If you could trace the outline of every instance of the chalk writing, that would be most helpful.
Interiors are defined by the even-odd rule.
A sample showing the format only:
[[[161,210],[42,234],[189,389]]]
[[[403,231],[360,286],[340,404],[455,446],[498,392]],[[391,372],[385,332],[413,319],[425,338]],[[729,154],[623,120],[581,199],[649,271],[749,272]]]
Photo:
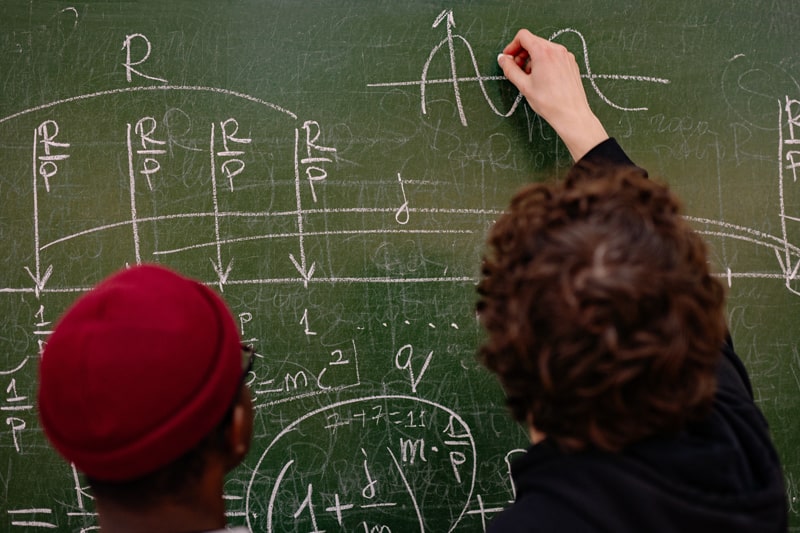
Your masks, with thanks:
[[[788,185],[793,186],[796,180],[797,167],[793,162],[798,153],[792,148],[800,144],[797,128],[800,114],[800,101],[787,97],[778,103],[778,138],[779,154],[777,162],[778,192],[781,235],[778,236],[744,226],[723,221],[691,216],[686,218],[702,226],[697,231],[708,237],[728,238],[751,243],[770,250],[774,253],[780,272],[734,272],[728,267],[721,275],[731,286],[733,279],[779,279],[784,281],[786,289],[795,294],[800,295],[800,291],[792,285],[800,272],[800,246],[792,243],[788,225],[789,222],[800,222],[800,217],[788,214],[785,199]]]
[[[59,128],[57,123],[52,120],[48,120],[39,125],[36,131],[38,138],[38,142],[42,145],[42,149],[36,157],[39,163],[38,172],[39,176],[44,180],[45,187],[48,192],[50,191],[50,178],[54,176],[58,173],[58,166],[57,162],[65,160],[71,157],[66,153],[55,153],[56,149],[63,148],[69,148],[69,143],[54,141],[59,133]]]
[[[127,82],[132,82],[133,74],[143,78],[155,81],[159,81],[166,84],[166,80],[161,78],[145,74],[142,72],[133,68],[146,62],[149,58],[152,50],[152,46],[148,38],[144,35],[139,33],[135,33],[126,36],[121,50],[125,50],[126,55],[126,59],[123,64],[125,68]],[[135,43],[140,43],[144,45],[144,52],[137,60],[132,60],[132,54]]]
[[[392,516],[381,523],[369,522],[368,527],[388,528],[393,531],[428,531],[426,515],[430,495],[422,488],[432,483],[461,495],[465,504],[447,528],[452,531],[465,515],[474,489],[476,461],[476,448],[469,427],[456,413],[441,405],[421,398],[395,395],[382,395],[337,402],[307,413],[290,424],[267,446],[256,467],[247,490],[247,524],[254,530],[263,529],[269,532],[291,529],[322,531],[329,527],[361,528],[365,522],[358,511],[372,508],[405,505],[414,510],[411,516]],[[303,452],[308,445],[301,435],[312,434],[319,436],[321,432],[337,436],[327,444],[335,457],[350,458],[341,464],[342,471],[334,472],[319,467],[320,456]],[[430,412],[428,427],[416,426],[417,435],[410,435],[411,428],[391,422],[403,420],[408,412]],[[363,446],[347,449],[352,439],[365,442],[386,442],[388,446],[368,449]],[[369,432],[379,432],[389,439],[369,439]],[[291,514],[275,512],[287,505],[297,510]],[[358,480],[353,484],[343,485],[339,480]],[[323,499],[323,494],[333,495],[328,504]],[[265,502],[261,494],[270,494]],[[283,461],[278,457],[293,457]],[[300,493],[294,491],[299,485]]]
[[[779,192],[781,215],[781,228],[784,244],[783,254],[775,253],[784,274],[786,288],[796,294],[800,293],[791,283],[797,276],[800,263],[795,247],[791,246],[787,226],[788,221],[800,222],[800,217],[789,216],[786,212],[785,197],[786,191],[789,187],[796,188],[798,168],[800,164],[797,160],[800,154],[800,106],[800,101],[786,96],[783,108],[780,113],[779,125],[781,162],[779,162]],[[791,184],[787,184],[786,170],[792,180]]]
[[[304,309],[303,315],[301,319],[300,324],[304,325],[304,331],[305,335],[309,336],[313,336],[318,334],[316,332],[311,330],[308,315],[308,309]]]
[[[398,209],[395,214],[395,219],[399,225],[404,225],[408,224],[410,215],[409,212],[409,204],[408,199],[406,195],[405,189],[401,175],[398,173],[397,175],[398,181],[403,199],[403,203]]]
[[[223,146],[221,151],[216,152],[216,157],[223,158],[220,169],[228,181],[230,191],[234,190],[233,178],[244,171],[245,164],[240,157],[245,153],[243,149],[234,149],[232,148],[252,143],[252,138],[237,137],[239,125],[235,118],[229,118],[219,124],[222,134],[221,138]],[[215,158],[213,140],[214,130],[212,124],[212,165]]]
[[[327,363],[321,369],[299,368],[290,362],[286,362],[274,369],[257,370],[252,390],[257,400],[255,405],[257,409],[305,397],[314,396],[331,391],[348,389],[360,385],[360,372],[356,344],[351,339],[349,346],[345,344],[331,351]],[[318,360],[325,360],[321,358],[314,358]]]
[[[166,154],[166,150],[158,147],[166,145],[166,140],[160,140],[152,137],[157,127],[157,123],[155,119],[151,117],[143,117],[134,126],[133,130],[138,137],[137,142],[141,144],[141,148],[136,148],[135,155],[143,156],[142,164],[136,168],[137,173],[145,176],[149,188],[152,192],[153,188],[151,176],[159,171],[161,167],[159,160],[154,157]],[[128,124],[128,129],[130,132],[130,124]],[[134,153],[129,156],[133,157]]]
[[[486,76],[481,74],[479,65],[471,44],[463,36],[453,33],[455,18],[452,10],[444,10],[436,17],[432,28],[437,28],[441,25],[445,26],[446,37],[434,46],[423,66],[420,79],[413,81],[369,83],[367,87],[392,87],[419,86],[421,111],[424,116],[428,113],[427,90],[428,85],[448,84],[452,85],[454,100],[462,126],[468,125],[461,93],[461,85],[467,83],[477,83],[486,102],[496,115],[506,117],[510,116],[515,112],[523,98],[520,93],[506,112],[501,111],[494,103],[487,92],[485,82],[505,80],[504,76]],[[614,74],[594,74],[591,69],[587,43],[581,31],[570,28],[565,28],[552,34],[549,40],[554,40],[565,34],[575,34],[582,44],[582,58],[585,66],[583,77],[588,80],[593,91],[609,106],[624,111],[646,111],[647,107],[628,107],[616,103],[606,96],[597,84],[597,80],[604,79],[669,84],[668,79],[649,76]],[[427,74],[435,57],[446,45],[451,77],[431,79]],[[457,72],[456,52],[454,44],[457,39],[466,47],[475,76],[459,76]]]
[[[413,348],[409,343],[401,347],[397,352],[395,356],[395,367],[400,370],[404,370],[408,372],[412,392],[416,392],[417,387],[428,367],[431,361],[434,351],[430,351],[424,359],[415,377],[414,369],[412,364]]]
[[[24,527],[28,528],[32,527],[52,529],[57,528],[57,524],[51,522],[46,520],[53,514],[53,510],[49,508],[30,508],[28,509],[10,509],[6,512],[12,517],[11,525],[17,527]]]
[[[34,483],[64,485],[56,497],[45,491],[12,501],[2,516],[9,529],[99,530],[90,491],[74,467],[37,460],[44,445],[35,412],[37,358],[66,304],[114,269],[150,261],[174,266],[224,294],[235,316],[241,340],[256,347],[256,363],[244,381],[250,388],[256,413],[253,453],[225,485],[226,516],[257,531],[388,533],[479,530],[517,495],[509,467],[525,438],[502,411],[502,396],[474,359],[480,333],[472,309],[483,235],[518,185],[528,181],[528,155],[538,171],[547,167],[552,155],[534,144],[556,138],[525,105],[529,142],[508,121],[523,101],[516,93],[499,103],[511,86],[497,73],[494,48],[511,27],[484,29],[439,7],[416,26],[399,23],[403,33],[418,32],[413,41],[382,31],[359,40],[378,49],[413,42],[410,75],[391,76],[402,69],[372,69],[360,50],[364,70],[341,86],[364,96],[340,117],[301,72],[307,67],[326,75],[306,49],[284,63],[295,78],[251,79],[239,64],[217,69],[242,50],[217,46],[211,31],[195,36],[119,26],[106,35],[114,71],[86,73],[76,87],[67,83],[47,102],[45,86],[0,115],[0,138],[5,148],[3,242],[12,257],[0,290],[9,324],[0,337],[7,354],[0,369],[0,441],[9,465],[0,470],[0,487],[13,496],[8,478],[28,468]],[[601,36],[569,27],[549,35],[575,52],[588,91],[632,136],[649,127],[659,137],[681,138],[658,155],[707,162],[717,180],[714,215],[688,219],[722,250],[722,277],[732,286],[741,278],[775,280],[796,295],[800,257],[796,189],[800,155],[800,100],[795,89],[784,89],[763,131],[778,132],[777,144],[766,157],[746,143],[757,135],[742,122],[733,129],[735,149],[732,154],[710,116],[663,106],[642,114],[661,94],[672,99],[680,88],[664,77],[596,73]],[[726,157],[742,165],[754,157],[767,158],[771,194],[776,173],[779,179],[780,220],[731,221],[722,210]],[[0,38],[5,54],[33,62],[55,35],[15,29]],[[82,12],[62,5],[51,9],[52,22],[72,41],[93,21]],[[767,253],[770,269],[737,270],[734,240]],[[207,80],[225,80],[232,88],[193,84],[196,54],[212,47]],[[69,41],[51,57],[97,70],[97,63],[69,46]],[[36,71],[22,63],[9,69],[9,87],[21,72]],[[185,65],[168,64],[166,49],[180,52]],[[288,96],[299,107],[289,109],[270,100]],[[607,63],[613,63],[617,47],[604,47]],[[796,477],[787,476],[793,499],[797,494]],[[325,66],[339,73],[338,57]],[[789,382],[799,381],[794,364]]]

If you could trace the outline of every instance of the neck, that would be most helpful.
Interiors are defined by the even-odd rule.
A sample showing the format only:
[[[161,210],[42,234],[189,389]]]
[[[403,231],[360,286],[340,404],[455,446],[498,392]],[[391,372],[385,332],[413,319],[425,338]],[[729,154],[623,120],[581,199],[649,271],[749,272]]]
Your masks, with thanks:
[[[100,529],[104,533],[130,533],[146,531],[150,533],[173,533],[205,531],[224,528],[226,524],[225,505],[222,495],[222,485],[224,477],[221,471],[218,475],[206,476],[190,494],[165,498],[145,507],[131,505],[99,498],[95,501]]]

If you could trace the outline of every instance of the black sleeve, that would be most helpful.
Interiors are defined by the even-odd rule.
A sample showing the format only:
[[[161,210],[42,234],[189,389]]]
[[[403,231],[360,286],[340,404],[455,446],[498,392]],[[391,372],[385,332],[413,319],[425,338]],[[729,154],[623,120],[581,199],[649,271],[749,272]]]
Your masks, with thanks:
[[[576,164],[586,164],[596,166],[603,165],[630,166],[638,168],[642,173],[644,177],[648,177],[647,171],[636,166],[619,145],[615,138],[610,138],[597,145],[584,155]]]

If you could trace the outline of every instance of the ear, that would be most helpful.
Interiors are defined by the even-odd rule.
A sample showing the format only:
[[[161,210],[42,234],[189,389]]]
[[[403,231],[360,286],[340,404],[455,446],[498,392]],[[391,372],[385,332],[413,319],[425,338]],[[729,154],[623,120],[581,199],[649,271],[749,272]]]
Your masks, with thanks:
[[[227,466],[229,471],[242,462],[249,450],[250,444],[252,439],[254,414],[249,390],[245,385],[240,390],[240,395],[233,409],[231,421],[226,435],[229,452]]]
[[[535,427],[532,414],[528,412],[527,422],[527,427],[529,435],[530,442],[533,444],[537,444],[545,439],[546,435],[540,431]]]

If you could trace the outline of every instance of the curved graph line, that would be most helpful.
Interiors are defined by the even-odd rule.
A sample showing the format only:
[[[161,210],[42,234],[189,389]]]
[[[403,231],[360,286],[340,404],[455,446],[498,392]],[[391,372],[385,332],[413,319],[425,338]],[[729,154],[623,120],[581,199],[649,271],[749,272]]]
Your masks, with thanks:
[[[504,80],[505,76],[485,76],[481,74],[477,59],[471,44],[462,35],[452,34],[452,20],[447,25],[447,36],[432,48],[422,68],[420,80],[400,82],[371,83],[366,86],[371,87],[420,86],[420,105],[422,114],[426,115],[428,110],[427,101],[427,86],[437,84],[452,84],[455,96],[455,101],[461,123],[466,126],[467,122],[461,98],[459,82],[477,82],[485,100],[495,114],[502,117],[508,117],[514,113],[523,99],[522,94],[518,94],[508,112],[503,112],[491,101],[484,82]],[[636,75],[610,74],[594,74],[591,68],[586,40],[581,32],[572,28],[565,28],[552,34],[549,40],[553,40],[566,33],[572,33],[578,36],[581,42],[583,59],[587,72],[580,77],[588,79],[592,88],[602,101],[616,109],[624,111],[645,111],[649,107],[625,107],[614,102],[604,94],[596,83],[596,79],[602,79],[670,84],[670,80],[664,78]],[[430,66],[435,56],[447,44],[450,58],[451,77],[442,79],[429,79],[428,74]],[[456,38],[465,45],[476,76],[458,76],[455,68],[453,43]]]
[[[494,113],[503,117],[510,117],[516,110],[523,98],[521,93],[517,96],[508,112],[504,113],[497,108],[491,100],[485,88],[484,81],[506,79],[502,76],[493,76],[487,77],[481,75],[476,56],[470,43],[461,35],[452,36],[462,41],[467,48],[476,76],[467,78],[460,78],[456,76],[454,71],[452,78],[441,80],[428,80],[428,70],[434,57],[444,45],[453,43],[448,39],[443,39],[432,49],[423,67],[420,81],[408,83],[420,86],[421,104],[422,114],[427,114],[426,95],[426,85],[436,83],[453,83],[456,96],[456,102],[462,124],[467,125],[457,83],[459,81],[476,81],[486,101]],[[383,86],[391,84],[379,84]],[[373,84],[372,86],[378,86],[378,84]]]
[[[585,39],[581,32],[572,28],[566,28],[556,32],[550,36],[549,40],[553,40],[566,33],[574,33],[580,39],[582,46],[583,59],[586,70],[586,76],[593,89],[604,102],[613,108],[624,111],[647,111],[648,107],[625,107],[614,103],[602,92],[595,82],[595,78],[592,74],[588,53],[588,47]],[[656,78],[649,78],[641,77],[641,81],[652,81],[662,83],[669,83],[669,80],[665,80]]]
[[[181,91],[209,92],[238,97],[270,108],[274,110],[285,114],[294,119],[298,119],[296,114],[276,104],[239,92],[215,87],[199,86],[158,85],[160,86],[145,86],[129,87],[100,91],[71,97],[51,102],[23,110],[8,116],[0,118],[0,124],[27,114],[57,106],[62,104],[91,99],[98,97],[125,93],[155,91],[166,91],[170,90]]]
[[[480,89],[485,99],[494,113],[500,116],[508,117],[514,113],[523,98],[522,94],[518,94],[509,111],[504,114],[493,104],[487,92],[484,84],[480,76],[478,76],[478,81]],[[457,37],[465,44],[469,51],[474,70],[479,75],[479,66],[475,55],[468,41],[460,35],[454,36]]]

